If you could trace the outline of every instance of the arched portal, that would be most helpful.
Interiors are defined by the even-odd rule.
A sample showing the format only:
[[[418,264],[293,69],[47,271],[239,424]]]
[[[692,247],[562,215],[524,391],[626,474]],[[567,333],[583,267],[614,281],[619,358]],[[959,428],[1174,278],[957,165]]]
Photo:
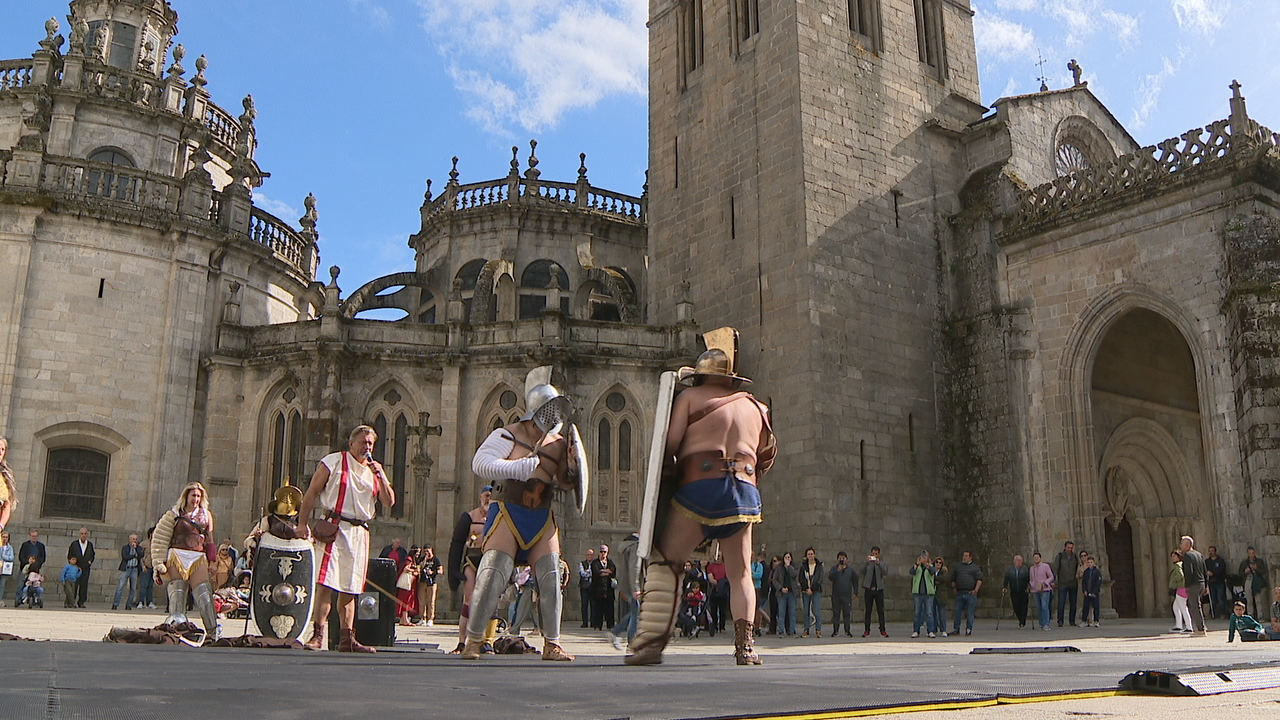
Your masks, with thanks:
[[[1100,448],[1098,471],[1100,506],[1107,525],[1104,551],[1109,562],[1103,572],[1112,580],[1111,605],[1121,616],[1161,617],[1169,612],[1167,585],[1170,552],[1184,533],[1197,537],[1202,548],[1217,536],[1206,470],[1195,359],[1186,339],[1172,322],[1148,308],[1134,308],[1114,320],[1099,344],[1092,367],[1090,396],[1095,447]]]

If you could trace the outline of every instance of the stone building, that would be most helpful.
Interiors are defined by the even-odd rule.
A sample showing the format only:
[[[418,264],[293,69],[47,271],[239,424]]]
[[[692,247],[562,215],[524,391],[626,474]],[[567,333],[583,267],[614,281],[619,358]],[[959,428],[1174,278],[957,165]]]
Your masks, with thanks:
[[[743,331],[743,370],[774,406],[782,455],[763,491],[768,519],[757,533],[772,548],[862,551],[875,542],[900,569],[926,547],[954,558],[963,547],[998,573],[1016,552],[1056,553],[1067,539],[1101,556],[1109,582],[1103,605],[1126,615],[1162,615],[1168,552],[1185,532],[1237,562],[1251,543],[1274,563],[1280,556],[1280,485],[1274,477],[1274,311],[1277,137],[1249,118],[1237,86],[1228,118],[1151,148],[1141,148],[1078,78],[1074,86],[980,104],[971,9],[967,0],[652,0],[650,18],[650,277],[668,285],[687,281],[700,324],[737,326]],[[676,308],[655,292],[652,320],[671,321]]]
[[[337,267],[320,283],[315,199],[296,229],[251,205],[251,190],[267,176],[253,163],[255,107],[247,97],[239,118],[215,105],[204,89],[204,58],[188,80],[173,11],[165,0],[74,0],[68,42],[52,22],[32,59],[0,61],[0,427],[26,497],[13,528],[40,527],[57,544],[88,524],[109,556],[128,531],[145,528],[189,479],[209,483],[222,534],[239,535],[283,480],[301,481],[353,424],[371,423],[401,503],[374,523],[377,543],[398,536],[442,544],[479,489],[468,459],[486,431],[519,415],[525,372],[547,364],[575,403],[595,465],[596,490],[585,518],[560,507],[568,554],[633,529],[658,371],[687,363],[698,351],[696,328],[734,325],[742,331],[741,369],[773,406],[783,453],[763,487],[767,520],[756,532],[772,553],[813,544],[823,557],[880,544],[890,565],[905,566],[922,547],[954,557],[964,547],[997,574],[1014,552],[1056,552],[1067,538],[1100,555],[1109,581],[1104,605],[1123,615],[1161,615],[1167,552],[1184,532],[1238,562],[1248,544],[1280,563],[1280,487],[1276,285],[1280,280],[1277,137],[1250,118],[1237,85],[1226,118],[1153,147],[1141,147],[1083,83],[982,104],[968,0],[651,0],[650,183],[639,198],[592,187],[584,159],[576,182],[542,180],[535,148],[494,181],[462,183],[456,161],[439,196],[427,187],[412,267],[342,294]]]
[[[374,280],[343,299],[334,267],[327,285],[315,281],[318,258],[316,199],[308,197],[300,230],[252,205],[251,192],[267,175],[254,164],[256,110],[248,97],[238,118],[213,102],[206,90],[204,56],[188,79],[174,11],[165,0],[77,0],[69,5],[70,42],[52,19],[32,58],[0,62],[0,431],[13,440],[9,461],[22,481],[23,498],[12,527],[41,529],[56,556],[83,524],[101,548],[93,592],[100,598],[114,586],[114,555],[130,533],[146,530],[192,479],[208,485],[220,537],[242,538],[284,479],[305,485],[318,458],[341,445],[349,428],[367,422],[382,436],[378,450],[401,501],[374,524],[376,543],[398,536],[446,548],[457,515],[473,507],[481,483],[469,472],[470,455],[489,430],[522,414],[524,377],[536,365],[554,365],[553,381],[574,397],[594,464],[595,491],[585,518],[560,508],[567,548],[623,537],[635,527],[638,485],[653,411],[653,377],[696,352],[689,307],[669,326],[644,325],[645,199],[593,187],[584,162],[574,183],[542,180],[533,145],[523,173],[514,148],[510,173],[493,181],[461,184],[456,161],[441,195],[423,200],[421,231],[411,238],[417,267]],[[372,310],[401,312],[399,322],[365,318]]]

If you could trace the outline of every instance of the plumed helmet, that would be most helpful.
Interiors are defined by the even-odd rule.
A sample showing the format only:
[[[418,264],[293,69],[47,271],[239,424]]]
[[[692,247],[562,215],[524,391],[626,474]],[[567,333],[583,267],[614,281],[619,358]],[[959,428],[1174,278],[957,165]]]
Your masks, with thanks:
[[[564,396],[557,388],[549,384],[538,384],[530,389],[526,397],[526,413],[522,416],[521,421],[533,420],[539,429],[548,433],[557,431],[562,424],[567,421],[571,407],[571,403],[568,397]]]

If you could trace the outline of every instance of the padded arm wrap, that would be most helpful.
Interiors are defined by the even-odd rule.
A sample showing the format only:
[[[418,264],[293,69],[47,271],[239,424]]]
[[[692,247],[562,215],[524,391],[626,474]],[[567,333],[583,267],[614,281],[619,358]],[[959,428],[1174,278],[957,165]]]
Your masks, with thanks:
[[[514,460],[507,459],[514,447],[514,442],[504,436],[505,430],[497,429],[492,432],[476,452],[473,459],[473,471],[482,478],[492,482],[514,478],[523,481],[528,480],[538,468],[540,458],[536,456]]]

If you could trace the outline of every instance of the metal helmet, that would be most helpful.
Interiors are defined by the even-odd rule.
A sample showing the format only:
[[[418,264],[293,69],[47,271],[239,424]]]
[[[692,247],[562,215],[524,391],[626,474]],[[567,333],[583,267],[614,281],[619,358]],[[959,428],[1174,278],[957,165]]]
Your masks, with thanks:
[[[684,380],[700,377],[724,377],[744,384],[752,382],[748,378],[738,375],[734,372],[733,359],[723,350],[719,348],[712,348],[703,352],[697,359],[693,368],[682,368],[679,373],[679,379]]]
[[[543,432],[550,433],[557,431],[568,419],[571,406],[569,398],[560,393],[558,389],[549,384],[538,384],[531,388],[526,397],[526,413],[522,416],[521,421],[533,420],[536,426]]]

